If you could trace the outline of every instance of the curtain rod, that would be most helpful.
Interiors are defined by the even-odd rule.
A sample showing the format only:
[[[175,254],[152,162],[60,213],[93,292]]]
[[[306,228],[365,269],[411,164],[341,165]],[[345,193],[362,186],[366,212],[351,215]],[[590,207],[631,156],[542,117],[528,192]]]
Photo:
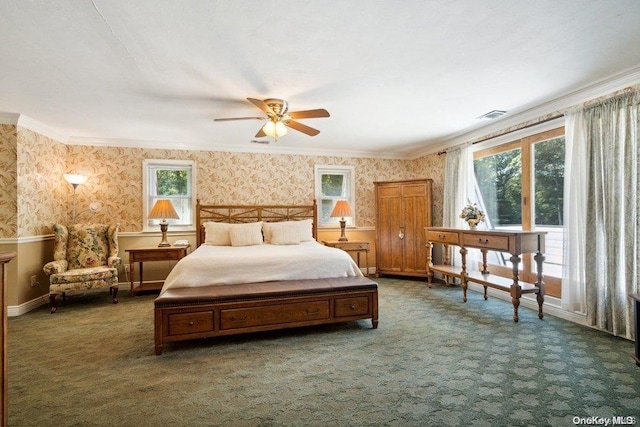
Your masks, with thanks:
[[[559,118],[564,116],[564,113],[560,113],[556,112],[551,116],[545,119],[532,123],[526,125],[521,127],[515,128],[499,134],[482,138],[469,144],[474,145],[483,142],[502,136],[507,135],[511,133],[525,129],[545,123]],[[439,155],[447,154],[447,150],[444,150],[437,153]]]

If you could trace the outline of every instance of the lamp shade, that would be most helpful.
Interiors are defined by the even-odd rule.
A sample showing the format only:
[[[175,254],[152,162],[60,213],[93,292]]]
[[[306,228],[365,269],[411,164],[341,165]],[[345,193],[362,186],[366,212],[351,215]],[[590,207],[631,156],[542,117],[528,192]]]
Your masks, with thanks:
[[[83,175],[77,174],[64,174],[63,176],[66,181],[71,184],[76,186],[84,183],[87,181],[88,177]]]
[[[330,217],[352,217],[353,213],[351,208],[347,200],[338,200],[335,205],[333,210]]]
[[[148,215],[148,219],[178,219],[180,218],[173,206],[170,200],[166,199],[158,199],[155,203]]]

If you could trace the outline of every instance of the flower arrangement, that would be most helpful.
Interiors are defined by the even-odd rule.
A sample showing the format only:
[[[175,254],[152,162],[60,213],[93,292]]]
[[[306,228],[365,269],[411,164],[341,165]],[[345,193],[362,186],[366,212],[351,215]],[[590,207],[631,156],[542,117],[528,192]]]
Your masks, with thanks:
[[[484,212],[480,209],[476,203],[472,203],[471,201],[467,199],[467,205],[463,209],[459,217],[463,219],[468,223],[471,228],[476,228],[477,224],[483,221],[485,216]]]

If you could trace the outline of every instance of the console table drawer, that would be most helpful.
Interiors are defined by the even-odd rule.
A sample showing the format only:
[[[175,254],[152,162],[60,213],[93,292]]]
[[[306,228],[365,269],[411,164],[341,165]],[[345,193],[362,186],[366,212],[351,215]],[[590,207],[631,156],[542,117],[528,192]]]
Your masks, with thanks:
[[[497,236],[488,234],[486,235],[474,233],[474,234],[465,234],[463,236],[463,246],[472,247],[492,250],[501,251],[509,251],[509,238],[506,236]]]
[[[221,329],[230,329],[269,325],[274,325],[282,323],[317,320],[329,318],[329,301],[326,300],[308,302],[269,306],[221,310]]]
[[[174,260],[178,260],[184,256],[184,249],[174,249],[170,248],[165,250],[157,251],[135,252],[130,252],[130,262],[157,261]]]
[[[438,231],[427,231],[427,240],[433,242],[443,243],[455,245],[458,245],[459,241],[459,233],[454,232]]]

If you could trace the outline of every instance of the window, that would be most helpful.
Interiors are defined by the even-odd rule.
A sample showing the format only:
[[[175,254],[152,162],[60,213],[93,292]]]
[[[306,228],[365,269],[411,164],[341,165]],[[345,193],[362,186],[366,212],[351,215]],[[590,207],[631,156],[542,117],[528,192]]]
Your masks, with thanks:
[[[143,160],[144,183],[143,220],[143,231],[156,231],[160,220],[150,220],[146,218],[157,199],[170,199],[180,218],[168,220],[171,230],[190,230],[194,229],[195,177],[195,162],[178,160]]]
[[[316,198],[318,202],[319,218],[318,227],[324,227],[334,226],[338,225],[340,218],[332,218],[330,215],[337,201],[343,199],[348,201],[354,214],[354,217],[344,217],[348,226],[353,226],[355,222],[356,207],[355,200],[355,190],[354,167],[350,166],[315,165],[315,188]]]
[[[522,138],[497,146],[474,152],[474,168],[480,202],[487,213],[486,224],[489,229],[503,230],[546,231],[545,261],[543,267],[549,295],[560,296],[560,278],[562,277],[564,161],[564,127]],[[508,260],[508,254],[496,252],[489,252],[492,273],[511,277],[511,264]],[[523,279],[530,282],[535,281],[535,263],[531,254],[525,254],[521,266]]]

